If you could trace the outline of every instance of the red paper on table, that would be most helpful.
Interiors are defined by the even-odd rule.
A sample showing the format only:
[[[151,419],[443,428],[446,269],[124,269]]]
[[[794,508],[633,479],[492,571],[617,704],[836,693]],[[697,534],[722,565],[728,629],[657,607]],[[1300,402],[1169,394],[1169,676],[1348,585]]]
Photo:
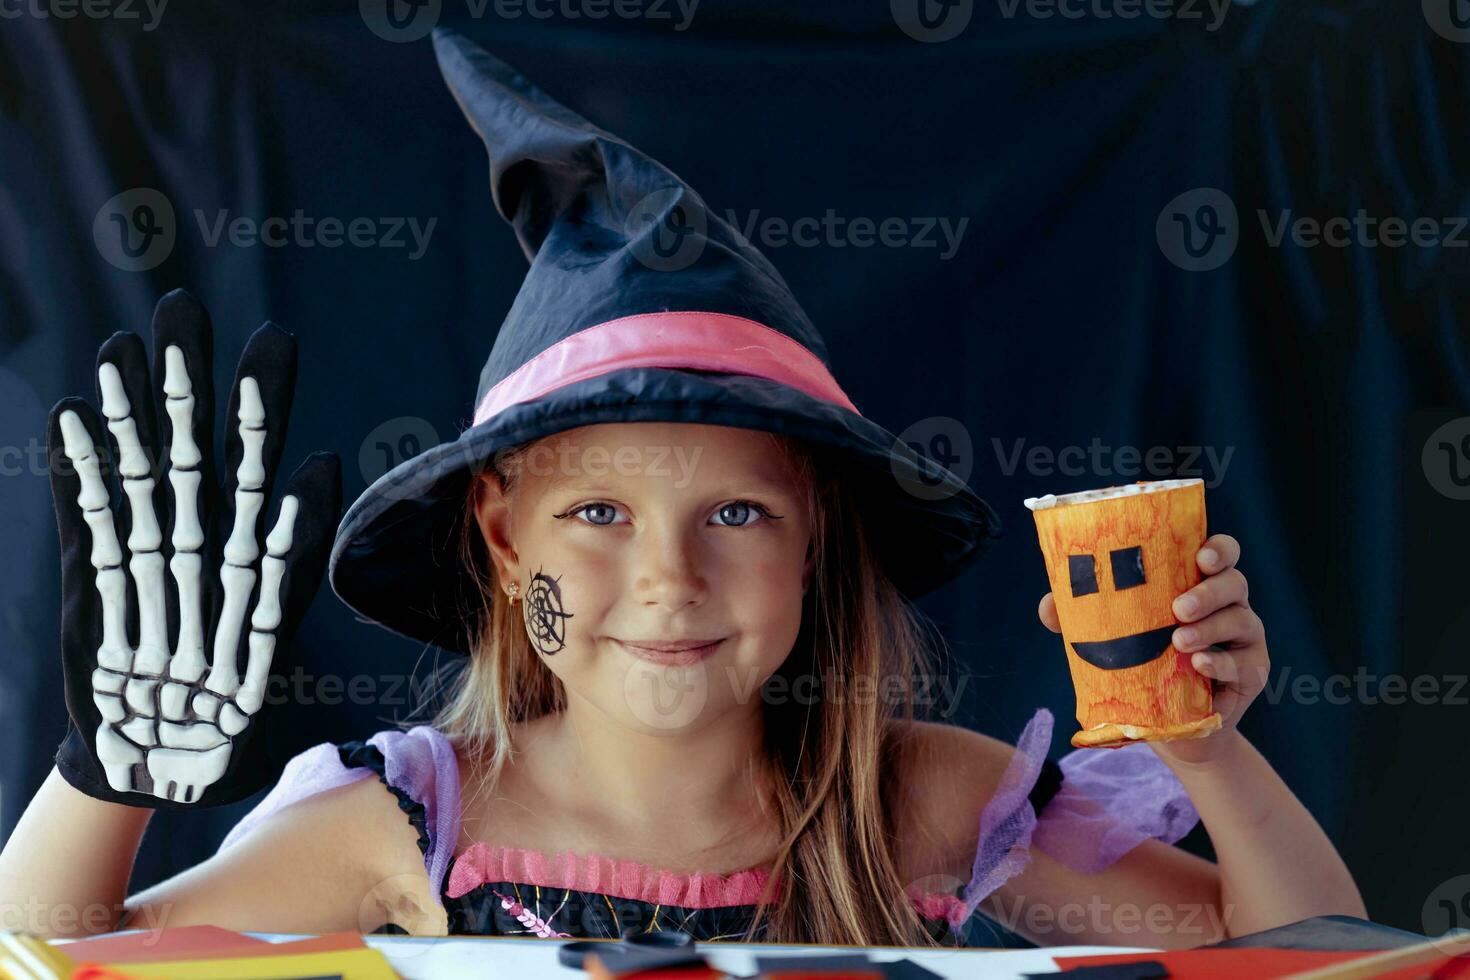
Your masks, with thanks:
[[[1243,947],[1235,948],[1186,950],[1152,953],[1113,954],[1055,957],[1055,963],[1064,971],[1075,967],[1153,961],[1161,963],[1173,978],[1185,980],[1235,980],[1243,976],[1267,980],[1373,955],[1381,951],[1327,951]],[[1420,980],[1432,976],[1435,980],[1470,979],[1470,958],[1445,956],[1437,960],[1381,974],[1387,980]]]
[[[275,943],[211,925],[197,925],[139,932],[120,936],[111,935],[73,942],[59,947],[72,960],[114,964],[256,956],[291,955],[363,947],[365,943],[360,934],[349,932],[337,933],[293,941]]]

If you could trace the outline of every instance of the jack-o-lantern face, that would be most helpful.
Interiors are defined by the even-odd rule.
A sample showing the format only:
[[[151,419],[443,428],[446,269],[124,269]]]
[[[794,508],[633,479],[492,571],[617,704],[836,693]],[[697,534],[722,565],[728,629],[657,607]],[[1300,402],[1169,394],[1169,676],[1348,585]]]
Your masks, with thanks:
[[[1169,624],[1159,628],[1103,640],[1073,640],[1071,644],[1076,654],[1086,662],[1103,669],[1119,669],[1141,665],[1159,657],[1169,648],[1174,625],[1171,617]],[[1106,565],[1110,573],[1112,590],[1116,592],[1147,585],[1147,578],[1142,545],[1108,549]],[[1091,553],[1067,555],[1070,594],[1074,601],[1089,596],[1100,596],[1097,557]]]
[[[1084,728],[1073,744],[1111,744],[1135,738],[1172,737],[1210,714],[1210,685],[1171,644],[1177,623],[1171,606],[1176,598],[1201,580],[1194,557],[1205,539],[1203,484],[1197,479],[1138,484],[1028,501],[1035,518],[1078,699],[1078,717]]]

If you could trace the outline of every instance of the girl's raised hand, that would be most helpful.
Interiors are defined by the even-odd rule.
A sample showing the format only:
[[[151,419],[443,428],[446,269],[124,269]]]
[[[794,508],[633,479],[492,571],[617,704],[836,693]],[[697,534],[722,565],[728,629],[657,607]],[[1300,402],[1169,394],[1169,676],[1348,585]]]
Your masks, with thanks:
[[[1149,743],[1163,758],[1192,763],[1209,761],[1226,741],[1223,736],[1234,731],[1241,716],[1266,685],[1270,662],[1263,623],[1248,604],[1248,582],[1237,566],[1241,552],[1238,540],[1226,534],[1217,534],[1210,537],[1194,557],[1204,577],[1201,582],[1174,600],[1173,612],[1181,624],[1173,634],[1173,645],[1181,652],[1192,653],[1191,662],[1196,670],[1213,681],[1214,709],[1221,714],[1222,728],[1206,738]],[[1055,633],[1061,630],[1051,592],[1042,597],[1038,612],[1042,623]]]
[[[67,704],[72,725],[55,758],[59,772],[77,789],[98,799],[154,808],[222,805],[250,796],[279,776],[259,736],[269,679],[281,676],[290,662],[290,637],[319,587],[341,506],[340,462],[333,453],[313,453],[292,475],[267,524],[263,520],[283,445],[295,382],[296,349],[293,337],[269,322],[251,335],[240,358],[226,414],[224,486],[215,478],[212,331],[208,313],[192,296],[179,289],[160,299],[153,318],[152,379],[142,341],[135,333],[115,333],[97,352],[97,389],[104,419],[81,397],[63,398],[52,410],[48,426],[51,479],[61,547],[63,617],[61,629]]]

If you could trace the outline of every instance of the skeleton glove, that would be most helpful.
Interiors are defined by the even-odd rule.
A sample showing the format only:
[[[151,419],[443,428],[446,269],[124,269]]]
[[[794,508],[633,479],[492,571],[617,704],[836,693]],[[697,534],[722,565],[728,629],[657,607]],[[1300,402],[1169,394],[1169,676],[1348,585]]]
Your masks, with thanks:
[[[225,420],[225,485],[217,484],[214,462],[212,330],[208,313],[192,296],[178,289],[160,300],[153,316],[153,372],[137,333],[116,333],[98,351],[97,382],[103,420],[83,398],[65,398],[52,409],[48,426],[51,479],[61,547],[63,614],[61,637],[70,728],[55,757],[59,771],[74,787],[95,798],[143,807],[178,808],[221,805],[241,800],[275,781],[279,768],[266,753],[260,725],[272,677],[281,678],[292,664],[289,640],[319,586],[341,508],[340,462],[334,453],[314,453],[293,473],[267,522],[262,520],[283,446],[295,381],[296,349],[293,337],[269,322],[251,335],[240,358]]]

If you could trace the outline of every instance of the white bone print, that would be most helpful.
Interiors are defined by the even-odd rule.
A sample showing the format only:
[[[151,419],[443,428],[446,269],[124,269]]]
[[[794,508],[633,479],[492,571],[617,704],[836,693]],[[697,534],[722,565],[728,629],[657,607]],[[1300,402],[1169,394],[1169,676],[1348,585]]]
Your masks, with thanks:
[[[194,802],[227,772],[234,736],[243,731],[263,703],[278,628],[282,620],[280,591],[300,501],[292,494],[284,497],[261,564],[261,592],[251,617],[245,682],[240,682],[235,660],[259,557],[254,534],[264,502],[263,448],[267,422],[256,378],[241,378],[238,423],[243,452],[237,475],[235,520],[219,572],[225,597],[208,664],[205,659],[205,613],[201,586],[203,534],[198,507],[202,454],[193,437],[194,394],[182,350],[166,348],[164,389],[172,430],[169,475],[175,503],[169,567],[179,598],[179,637],[173,653],[168,652],[161,534],[152,501],[154,481],[117,368],[106,362],[98,368],[104,415],[118,446],[118,466],[132,519],[128,566],[138,598],[139,643],[131,648],[126,633],[126,590],[121,549],[94,445],[85,425],[73,411],[60,416],[65,452],[80,477],[78,501],[92,536],[91,558],[102,609],[102,637],[92,678],[93,698],[103,718],[96,735],[97,755],[110,786],[118,792],[137,791],[180,802]]]

